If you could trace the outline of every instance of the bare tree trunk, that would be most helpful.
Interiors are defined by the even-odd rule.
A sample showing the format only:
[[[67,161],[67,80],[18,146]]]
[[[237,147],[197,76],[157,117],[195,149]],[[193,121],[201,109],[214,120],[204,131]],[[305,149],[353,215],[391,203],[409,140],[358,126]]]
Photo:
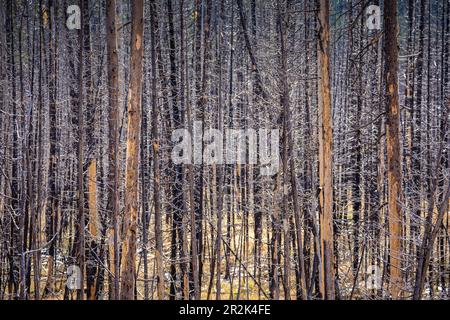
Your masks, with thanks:
[[[87,146],[86,151],[86,163],[87,175],[84,179],[88,212],[88,225],[89,235],[87,240],[86,257],[86,268],[87,300],[94,300],[97,277],[98,264],[97,257],[98,257],[99,221],[97,202],[97,141],[95,125],[96,125],[92,72],[92,56],[91,37],[90,14],[92,7],[90,0],[83,0],[84,10],[80,13],[84,15],[82,30],[84,34],[83,38],[84,56],[83,62],[84,68],[83,80],[86,88],[86,142]],[[83,163],[83,171],[86,170]]]
[[[180,99],[179,97],[180,104],[180,108],[183,112],[184,116],[185,102],[185,89],[186,77],[185,70],[186,66],[185,61],[185,52],[184,7],[184,0],[181,0],[179,5],[180,5],[179,11],[180,15],[180,63],[179,71],[180,75]],[[187,215],[183,212],[182,222],[182,226],[180,229],[182,240],[182,264],[181,264],[183,288],[183,299],[188,301],[189,297],[189,271],[188,256],[187,226]],[[189,194],[193,193],[191,188]],[[185,171],[182,172],[185,174]],[[188,118],[188,122],[190,121]]]
[[[47,282],[43,293],[44,297],[55,293],[55,287],[54,270],[56,250],[56,227],[58,223],[59,199],[59,185],[57,180],[57,176],[59,155],[57,127],[57,112],[56,108],[57,90],[57,34],[58,30],[57,15],[57,3],[50,0],[49,17],[49,67],[50,71],[49,78],[49,108],[50,130],[49,143],[50,141],[50,153],[48,178],[49,194],[46,211],[46,229],[47,241],[49,244],[49,252],[47,278]],[[53,31],[53,21],[55,29]]]
[[[9,232],[4,241],[9,241],[9,246],[7,255],[9,266],[9,270],[8,289],[12,299],[18,298],[19,282],[19,266],[18,261],[19,254],[18,250],[19,240],[17,236],[19,232],[17,225],[12,218],[20,215],[19,208],[19,177],[18,140],[19,128],[17,124],[18,114],[17,94],[16,85],[15,40],[14,16],[16,13],[13,6],[13,1],[8,0],[6,7],[6,39],[8,52],[7,61],[9,74],[8,79],[12,84],[12,92],[11,92],[9,109],[11,119],[10,124],[12,132],[12,143],[10,151],[11,156],[10,197],[9,204],[10,208],[8,214]]]
[[[119,99],[118,64],[117,41],[116,4],[116,0],[107,0],[107,51],[109,106],[109,152],[108,197],[107,210],[109,214],[109,222],[108,233],[109,243],[114,244],[110,246],[109,255],[109,265],[111,273],[111,282],[113,290],[110,290],[112,299],[119,299],[119,260],[118,237],[118,230],[117,219],[119,211],[119,165],[118,161],[119,151],[119,136],[118,132],[119,118]]]
[[[319,86],[318,90],[319,108],[319,188],[320,215],[321,259],[321,266],[323,278],[320,284],[320,291],[323,299],[335,299],[335,279],[334,256],[333,233],[333,195],[332,144],[333,140],[331,102],[330,82],[329,47],[329,39],[330,35],[329,22],[329,0],[320,0],[319,5],[319,44],[318,48],[319,66]]]
[[[163,266],[162,255],[163,251],[162,228],[161,215],[160,190],[160,180],[159,157],[159,135],[158,131],[159,111],[157,104],[156,71],[156,55],[155,48],[156,26],[156,9],[154,0],[152,0],[150,4],[151,50],[151,56],[152,76],[151,83],[152,125],[153,166],[154,178],[154,191],[155,227],[156,249],[155,251],[156,267],[157,289],[158,299],[163,300],[165,295]]]
[[[131,3],[132,17],[131,49],[130,64],[130,82],[128,106],[128,123],[126,161],[125,202],[125,243],[123,244],[121,270],[121,284],[120,293],[121,299],[129,300],[133,300],[135,292],[136,258],[137,222],[138,200],[138,181],[140,137],[141,113],[141,103],[143,60],[143,0],[136,0]]]
[[[399,132],[400,126],[400,113],[398,93],[398,41],[397,4],[396,0],[385,2],[384,23],[385,37],[384,42],[385,68],[384,72],[386,84],[386,109],[387,115],[386,124],[388,172],[388,197],[389,225],[390,291],[392,299],[397,299],[401,297],[402,280],[401,265],[401,258],[402,248],[401,244],[402,236],[402,213],[399,203],[401,192],[401,177],[400,142]]]
[[[176,270],[177,258],[177,249],[183,247],[183,233],[182,218],[184,209],[183,188],[183,168],[181,164],[174,164],[171,173],[173,182],[172,191],[173,212],[172,217],[173,223],[171,245],[171,264],[170,271],[171,275],[170,292],[170,299],[175,299],[176,295],[176,284],[177,274]],[[169,77],[171,92],[171,97],[173,109],[173,130],[181,129],[183,125],[184,119],[183,110],[179,101],[179,89],[177,81],[177,76],[178,72],[176,62],[175,30],[174,29],[174,13],[172,0],[168,0],[167,3],[168,23],[169,31],[169,43],[170,77]],[[180,268],[184,274],[183,265],[181,262]]]
[[[85,202],[84,193],[84,127],[83,100],[83,83],[83,72],[84,63],[83,59],[84,55],[84,29],[79,29],[79,47],[78,56],[79,60],[78,73],[78,112],[77,116],[78,122],[77,166],[78,210],[77,225],[78,229],[77,230],[78,234],[77,259],[78,266],[81,270],[81,274],[80,278],[81,288],[77,293],[77,300],[84,300],[85,288],[84,289],[85,268],[85,217],[84,206]],[[85,0],[80,0],[80,9],[82,13],[85,8]],[[84,18],[81,14],[81,26],[84,22]]]

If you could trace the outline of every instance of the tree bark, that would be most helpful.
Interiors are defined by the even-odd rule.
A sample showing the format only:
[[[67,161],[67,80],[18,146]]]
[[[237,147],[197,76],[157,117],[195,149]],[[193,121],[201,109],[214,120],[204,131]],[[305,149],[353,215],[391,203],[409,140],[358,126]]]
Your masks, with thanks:
[[[142,74],[143,68],[143,0],[136,0],[131,2],[132,18],[132,22],[130,68],[130,81],[128,107],[128,118],[127,141],[125,183],[125,242],[122,249],[121,278],[121,284],[120,293],[121,299],[127,300],[131,300],[135,299],[136,255],[137,225],[138,197],[138,181],[140,137],[141,113]]]
[[[158,299],[163,301],[165,294],[163,265],[162,256],[163,250],[162,229],[161,214],[160,189],[159,149],[159,135],[158,131],[159,115],[159,110],[157,104],[156,71],[157,73],[156,64],[155,39],[156,35],[156,10],[154,0],[150,1],[150,17],[151,39],[151,57],[152,75],[151,84],[152,124],[152,137],[153,155],[154,191],[153,196],[155,212],[155,227],[156,249],[155,251],[156,267],[157,289]]]
[[[323,299],[335,299],[335,279],[334,256],[333,233],[333,185],[332,154],[333,140],[332,123],[331,100],[330,84],[329,45],[330,30],[329,25],[329,0],[320,0],[319,5],[319,43],[318,47],[319,69],[319,85],[318,89],[319,109],[319,198],[320,208],[321,266],[323,278],[320,284],[320,291]]]
[[[109,216],[108,237],[111,244],[109,252],[109,265],[111,273],[111,282],[113,290],[111,292],[111,299],[119,299],[119,259],[118,236],[118,230],[117,219],[119,211],[119,165],[118,161],[119,151],[119,134],[118,130],[119,120],[119,84],[117,43],[116,0],[107,0],[107,61],[108,75],[109,117],[108,121],[109,129],[109,155],[108,160],[109,164],[108,183],[108,198],[107,209]]]
[[[400,113],[398,91],[398,33],[397,10],[397,1],[393,0],[385,3],[384,12],[384,30],[385,34],[384,45],[385,67],[384,71],[385,79],[386,107],[386,128],[388,179],[388,199],[389,221],[389,251],[390,283],[390,293],[392,299],[397,299],[401,297],[401,286],[402,282],[401,263],[401,258],[402,248],[401,244],[402,236],[402,212],[399,203],[401,192],[401,184],[400,135]]]

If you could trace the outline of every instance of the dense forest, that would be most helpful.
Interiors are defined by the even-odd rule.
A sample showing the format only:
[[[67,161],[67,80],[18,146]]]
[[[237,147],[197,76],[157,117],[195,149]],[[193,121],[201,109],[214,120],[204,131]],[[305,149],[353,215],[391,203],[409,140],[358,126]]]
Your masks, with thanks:
[[[449,179],[450,41],[450,0],[0,0],[0,259],[0,300],[117,300],[200,300],[267,300],[450,299]]]

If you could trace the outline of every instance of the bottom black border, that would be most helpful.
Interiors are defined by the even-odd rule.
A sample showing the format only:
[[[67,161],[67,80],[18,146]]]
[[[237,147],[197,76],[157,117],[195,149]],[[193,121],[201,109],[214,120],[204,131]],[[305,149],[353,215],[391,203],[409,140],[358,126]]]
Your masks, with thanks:
[[[152,319],[241,319],[305,319],[329,317],[336,318],[350,318],[365,319],[369,317],[378,318],[382,320],[386,317],[393,317],[398,312],[401,320],[411,316],[418,317],[421,312],[429,318],[450,313],[450,301],[297,301],[233,301],[228,301],[0,301],[0,319],[12,319],[5,314],[19,316],[23,312],[50,319],[66,319],[67,317],[81,319],[104,319],[111,316],[115,319],[131,320]],[[185,313],[188,306],[188,314]]]

